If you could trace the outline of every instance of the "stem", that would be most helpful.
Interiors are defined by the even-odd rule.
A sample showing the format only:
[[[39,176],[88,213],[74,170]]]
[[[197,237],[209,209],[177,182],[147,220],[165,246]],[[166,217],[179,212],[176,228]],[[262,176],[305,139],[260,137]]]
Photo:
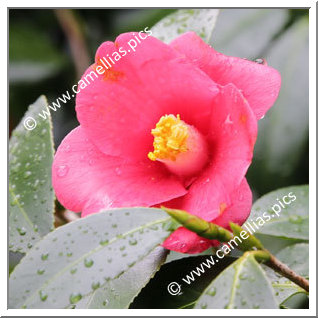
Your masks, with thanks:
[[[210,239],[215,239],[221,242],[227,242],[233,238],[233,234],[229,231],[213,223],[208,222],[201,218],[191,214],[185,211],[176,209],[172,209],[161,206],[162,211],[163,210],[178,222],[186,228],[193,232],[197,233],[199,236]]]
[[[55,9],[54,11],[68,41],[74,61],[78,79],[83,74],[90,63],[90,59],[80,25],[79,21],[74,14],[72,10],[68,9]]]
[[[67,210],[57,210],[55,214],[55,227],[58,227],[70,222],[75,221],[80,218],[77,213]]]
[[[256,250],[254,251],[248,251],[244,253],[244,256],[251,255],[253,255],[255,259],[259,262],[266,262],[270,259],[271,255],[268,251],[262,250]]]
[[[241,244],[235,244],[239,249],[246,252],[245,255],[252,254],[258,262],[262,262],[272,269],[293,282],[309,293],[309,281],[297,274],[286,265],[282,263],[274,256],[270,252],[264,248],[260,241],[254,235],[249,235],[247,239],[243,240]],[[171,209],[161,206],[162,209],[178,222],[191,231],[195,232],[200,236],[209,239],[215,239],[221,242],[228,242],[234,238],[233,234],[227,230],[217,225],[204,220],[183,210]],[[243,229],[236,224],[230,222],[230,225],[235,237],[239,237]]]
[[[266,265],[283,276],[287,278],[296,284],[301,287],[306,291],[309,292],[309,281],[295,272],[286,265],[279,261],[276,257],[271,254],[270,253],[270,258],[267,262],[263,263]]]
[[[75,221],[80,218],[77,213],[67,210],[65,210],[61,212],[61,217],[68,223],[74,221]]]

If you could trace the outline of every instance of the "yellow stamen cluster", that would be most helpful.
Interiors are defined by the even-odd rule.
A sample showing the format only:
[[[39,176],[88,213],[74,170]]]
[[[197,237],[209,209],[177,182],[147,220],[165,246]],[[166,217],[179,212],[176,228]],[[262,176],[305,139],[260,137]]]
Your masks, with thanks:
[[[186,142],[189,133],[187,125],[181,120],[178,114],[176,118],[174,115],[166,115],[162,116],[157,124],[155,129],[152,129],[151,133],[154,137],[153,147],[154,145],[154,151],[148,153],[148,158],[154,161],[157,159],[166,159],[170,160],[175,161],[178,154],[187,151],[187,146]]]

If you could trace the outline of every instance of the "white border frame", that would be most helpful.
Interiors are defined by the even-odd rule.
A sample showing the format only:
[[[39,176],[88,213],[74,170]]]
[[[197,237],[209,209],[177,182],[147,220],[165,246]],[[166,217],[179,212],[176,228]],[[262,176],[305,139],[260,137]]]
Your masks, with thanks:
[[[288,310],[269,309],[265,310],[251,309],[247,310],[243,309],[207,309],[203,310],[195,309],[190,310],[182,309],[159,309],[155,310],[149,309],[92,309],[78,310],[56,309],[7,309],[7,264],[2,256],[0,265],[2,281],[0,295],[0,316],[62,316],[124,316],[165,316],[169,314],[176,316],[271,316],[316,316],[316,1],[299,1],[291,0],[287,2],[282,0],[252,1],[241,0],[238,7],[238,2],[234,0],[194,1],[184,1],[163,0],[155,2],[148,2],[140,0],[135,0],[132,7],[132,2],[116,0],[106,5],[105,1],[89,0],[90,7],[86,6],[87,1],[63,0],[47,1],[31,0],[27,2],[19,0],[14,1],[6,1],[5,5],[1,5],[1,43],[8,43],[7,33],[8,19],[7,8],[24,7],[27,3],[29,7],[49,7],[112,8],[126,7],[131,8],[146,7],[187,7],[192,8],[209,7],[238,8],[258,7],[265,8],[269,7],[278,8],[309,8],[309,91],[309,149],[310,185],[309,190],[310,196],[309,200],[310,214],[310,254],[309,258],[310,282],[310,288],[309,309],[299,310],[292,309]],[[8,109],[3,105],[8,104],[7,61],[7,51],[1,49],[1,62],[3,73],[1,77],[1,96],[5,96],[5,100],[0,110],[1,117],[3,121],[1,128],[1,149],[7,149],[7,131]],[[2,255],[7,255],[7,222],[1,222],[1,249]],[[1,187],[2,202],[6,201],[7,186],[3,181]],[[1,158],[2,167],[7,167],[6,157]]]

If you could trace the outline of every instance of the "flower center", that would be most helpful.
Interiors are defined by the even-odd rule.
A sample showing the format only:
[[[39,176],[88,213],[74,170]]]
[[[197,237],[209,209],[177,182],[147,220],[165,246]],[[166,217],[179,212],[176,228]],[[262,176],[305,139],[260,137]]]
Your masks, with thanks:
[[[175,116],[171,114],[162,116],[151,133],[154,137],[154,141],[153,144],[154,150],[148,153],[148,158],[153,161],[159,161],[165,164],[168,169],[177,175],[186,176],[192,176],[204,167],[208,160],[208,149],[205,140],[195,127],[189,125],[182,120],[181,120],[179,115]]]
[[[154,161],[158,159],[166,159],[170,160],[175,161],[178,154],[187,151],[187,146],[186,141],[189,134],[187,125],[181,120],[178,114],[176,118],[174,115],[166,115],[162,116],[157,124],[155,129],[152,129],[151,133],[154,137],[153,147],[154,145],[154,151],[148,153],[148,158]]]

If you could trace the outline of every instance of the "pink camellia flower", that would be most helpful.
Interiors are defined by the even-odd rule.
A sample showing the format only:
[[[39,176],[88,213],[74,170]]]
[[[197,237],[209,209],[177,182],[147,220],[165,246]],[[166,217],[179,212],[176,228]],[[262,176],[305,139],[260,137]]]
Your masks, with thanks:
[[[123,56],[110,68],[79,93],[76,100],[76,111],[80,126],[67,135],[57,150],[52,168],[53,184],[57,197],[64,206],[85,216],[107,208],[162,205],[185,210],[206,220],[228,228],[229,221],[242,224],[251,212],[252,196],[245,175],[252,159],[253,149],[257,134],[257,122],[275,102],[280,88],[280,76],[277,71],[265,65],[219,53],[201,40],[195,33],[190,32],[182,35],[168,45],[150,36],[137,46],[136,51]],[[212,242],[182,227],[172,233],[163,244],[164,248],[185,253],[198,253],[210,247]],[[82,79],[100,66],[100,60],[121,48],[129,53],[128,41],[138,33],[127,33],[119,36],[115,42],[105,42],[98,48],[94,64],[87,70]]]

